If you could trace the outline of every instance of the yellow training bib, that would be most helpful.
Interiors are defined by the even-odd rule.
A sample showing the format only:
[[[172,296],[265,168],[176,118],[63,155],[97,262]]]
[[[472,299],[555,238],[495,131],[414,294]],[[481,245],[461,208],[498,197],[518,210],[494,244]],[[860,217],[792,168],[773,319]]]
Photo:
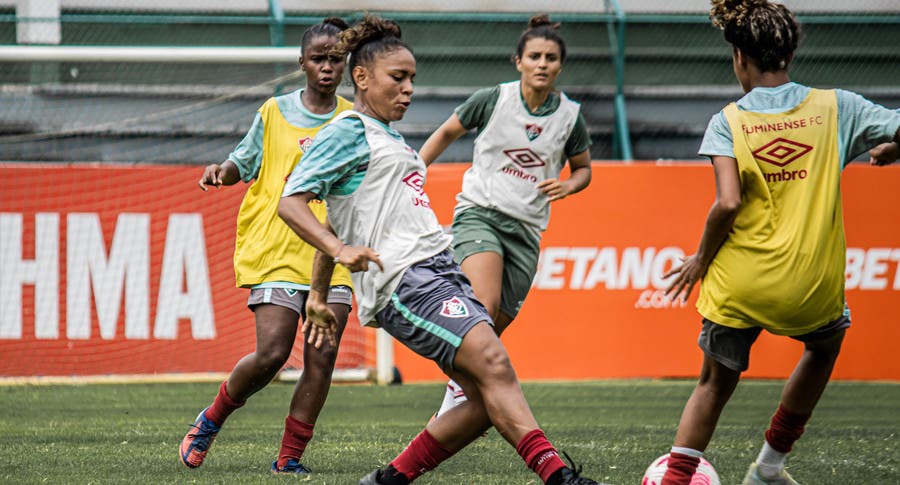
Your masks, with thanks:
[[[234,259],[234,264],[237,287],[248,287],[267,282],[281,281],[307,285],[311,282],[312,266],[315,249],[300,239],[277,215],[277,207],[287,178],[303,154],[303,150],[325,123],[314,128],[300,128],[289,124],[280,111],[274,98],[270,98],[259,110],[264,128],[262,161],[257,179],[251,184],[244,198],[238,215]],[[337,265],[330,285],[352,285],[349,272],[345,267]],[[326,220],[326,208],[324,202],[315,200],[310,202],[310,207],[321,223]],[[338,96],[336,114],[352,108],[352,103]]]
[[[703,280],[697,306],[700,313],[711,321],[734,328],[761,326],[774,333],[784,335],[802,335],[839,317],[844,309],[845,249],[840,184],[841,169],[837,141],[837,105],[834,91],[812,89],[804,101],[786,113],[768,114],[740,110],[734,102],[723,111],[731,129],[741,182],[742,204],[730,234],[716,255]]]

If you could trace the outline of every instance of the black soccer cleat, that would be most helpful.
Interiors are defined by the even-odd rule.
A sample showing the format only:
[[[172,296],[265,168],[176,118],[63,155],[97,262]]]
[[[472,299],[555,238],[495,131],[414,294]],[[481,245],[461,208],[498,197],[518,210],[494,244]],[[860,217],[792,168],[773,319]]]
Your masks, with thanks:
[[[576,466],[574,462],[568,454],[563,452],[564,456],[569,463],[569,467],[563,468],[551,476],[547,483],[549,484],[564,485],[605,485],[592,479],[581,476],[582,467],[580,465]]]

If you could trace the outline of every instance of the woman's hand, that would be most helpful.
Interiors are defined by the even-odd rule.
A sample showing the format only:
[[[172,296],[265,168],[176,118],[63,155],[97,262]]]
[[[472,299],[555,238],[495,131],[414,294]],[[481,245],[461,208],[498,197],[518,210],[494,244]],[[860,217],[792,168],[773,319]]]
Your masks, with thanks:
[[[708,269],[708,265],[703,264],[699,259],[696,254],[681,259],[683,264],[674,267],[664,275],[665,280],[672,276],[676,277],[665,291],[665,295],[670,297],[672,301],[676,300],[681,293],[682,295],[682,301],[687,301],[693,288],[703,277]]]
[[[306,318],[303,323],[302,328],[302,332],[307,335],[307,343],[314,346],[315,349],[320,349],[323,342],[327,341],[332,347],[336,346],[335,334],[336,322],[336,317],[326,302],[316,298],[310,297],[306,303]]]
[[[343,246],[334,257],[334,262],[342,264],[352,272],[365,271],[369,270],[369,263],[374,261],[383,272],[384,268],[379,255],[372,249],[368,247],[348,246]]]
[[[547,196],[550,202],[562,199],[569,195],[572,192],[566,182],[555,178],[547,179],[539,183],[537,187],[543,194]]]

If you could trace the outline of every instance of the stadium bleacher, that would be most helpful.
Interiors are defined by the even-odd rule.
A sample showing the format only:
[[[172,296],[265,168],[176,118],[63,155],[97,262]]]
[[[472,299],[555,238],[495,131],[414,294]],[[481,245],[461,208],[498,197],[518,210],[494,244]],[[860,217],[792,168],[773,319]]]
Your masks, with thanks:
[[[336,2],[334,12],[322,12],[308,2],[284,1],[284,20],[276,25],[267,0],[206,3],[201,0],[112,2],[82,0],[40,2],[43,7],[57,5],[60,46],[246,46],[295,45],[304,29],[327,14],[352,15],[351,4],[395,13],[419,61],[417,92],[407,118],[396,125],[416,148],[475,89],[518,78],[510,59],[516,39],[531,12],[553,10],[562,24],[570,53],[558,85],[582,104],[594,141],[591,152],[594,159],[614,159],[615,45],[611,45],[610,1],[569,2],[565,8],[553,2],[456,2],[451,13],[437,2]],[[271,80],[296,71],[294,64],[245,65],[204,63],[13,62],[0,60],[0,160],[202,163],[223,158],[248,129],[254,110],[277,89]],[[741,94],[729,66],[729,47],[705,18],[706,1],[639,2],[619,1],[625,15],[625,65],[623,87],[634,159],[696,159],[696,150],[710,115]],[[900,30],[900,8],[895,1],[868,0],[852,5],[806,1],[790,2],[804,22],[805,35],[792,74],[796,81],[822,87],[849,87],[886,106],[900,105],[900,61],[895,41]],[[0,45],[22,44],[21,31],[48,22],[46,10],[35,18],[25,18],[23,6],[34,0],[0,0]],[[444,153],[440,161],[469,161],[473,133]],[[294,89],[297,79],[283,83],[282,89]],[[340,93],[351,96],[346,85]]]

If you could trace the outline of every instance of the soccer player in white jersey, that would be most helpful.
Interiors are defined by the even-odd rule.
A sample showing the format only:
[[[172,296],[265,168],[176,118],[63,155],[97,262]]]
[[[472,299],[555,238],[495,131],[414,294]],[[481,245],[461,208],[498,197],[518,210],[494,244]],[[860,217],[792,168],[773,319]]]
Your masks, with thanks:
[[[182,441],[179,452],[180,460],[190,468],[200,467],[214,439],[230,414],[245,403],[248,398],[268,384],[290,356],[308,292],[315,249],[302,241],[277,217],[277,207],[286,178],[319,130],[339,113],[352,107],[351,103],[335,94],[345,68],[345,60],[329,52],[347,23],[338,18],[329,18],[305,31],[302,38],[300,64],[307,81],[305,89],[268,99],[259,110],[249,132],[224,163],[207,165],[199,182],[203,191],[208,186],[232,185],[242,180],[250,184],[238,214],[234,261],[237,286],[251,289],[247,306],[254,312],[256,329],[256,349],[237,363],[210,406],[201,412]],[[272,465],[272,473],[308,474],[310,470],[299,461],[313,434],[314,425],[327,397],[337,353],[337,343],[345,325],[352,301],[351,279],[347,269],[338,269],[331,283],[329,302],[337,317],[335,342],[319,348],[304,344],[304,369],[294,391],[277,460]],[[311,208],[320,220],[325,220],[325,205],[318,200]]]
[[[307,312],[314,329],[309,338],[330,340],[333,316],[323,298],[334,263],[350,268],[358,296],[358,313],[362,324],[379,326],[415,352],[436,362],[446,374],[457,380],[470,395],[469,401],[428,424],[400,455],[382,469],[375,470],[361,480],[362,484],[406,484],[434,468],[478,437],[493,424],[543,482],[551,484],[596,484],[565,465],[535,421],[504,348],[491,327],[491,317],[476,299],[458,265],[454,263],[449,248],[451,241],[439,224],[424,190],[426,164],[388,123],[402,119],[410,103],[417,64],[411,50],[400,39],[400,27],[391,21],[367,15],[361,22],[343,33],[337,51],[350,54],[349,67],[356,92],[354,111],[344,113],[322,130],[289,178],[278,213],[302,238],[318,249]],[[307,203],[323,196],[328,203],[330,223],[336,234],[314,218]]]
[[[749,466],[743,484],[797,484],[784,468],[786,457],[801,434],[829,380],[850,320],[844,293],[846,251],[841,204],[840,175],[844,166],[869,148],[873,165],[893,164],[899,153],[900,113],[875,104],[854,93],[838,89],[814,89],[789,81],[788,68],[799,40],[799,25],[785,5],[765,0],[713,0],[710,17],[732,46],[733,69],[745,95],[712,117],[699,153],[712,159],[716,183],[716,200],[710,211],[698,250],[665,276],[675,276],[668,293],[686,299],[697,282],[703,278],[697,308],[703,319],[698,343],[705,354],[697,386],[685,406],[662,484],[688,485],[700,459],[710,441],[720,415],[748,365],[751,347],[762,330],[802,341],[805,350],[785,386],[756,461]]]
[[[543,14],[534,16],[519,39],[514,60],[521,77],[519,81],[505,83],[478,91],[459,107],[423,145],[420,155],[427,164],[433,163],[447,147],[470,129],[477,128],[472,167],[464,175],[462,190],[458,195],[452,227],[454,256],[471,282],[476,297],[485,305],[494,321],[494,328],[499,336],[516,317],[530,289],[539,259],[541,234],[547,227],[551,202],[583,190],[591,182],[590,149],[591,142],[579,105],[555,89],[555,82],[562,69],[566,55],[566,45],[558,30],[559,26]],[[466,399],[463,390],[451,379],[437,416]],[[572,175],[560,181],[560,172],[568,160]]]

